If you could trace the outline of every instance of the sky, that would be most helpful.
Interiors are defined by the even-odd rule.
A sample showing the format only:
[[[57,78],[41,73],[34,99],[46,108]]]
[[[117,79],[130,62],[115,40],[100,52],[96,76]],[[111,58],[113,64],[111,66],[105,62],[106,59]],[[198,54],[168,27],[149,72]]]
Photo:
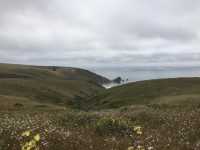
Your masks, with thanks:
[[[88,68],[98,68],[144,66],[200,66],[200,1],[198,0],[0,0],[0,63],[7,63],[29,64],[40,65],[47,65],[70,66]]]

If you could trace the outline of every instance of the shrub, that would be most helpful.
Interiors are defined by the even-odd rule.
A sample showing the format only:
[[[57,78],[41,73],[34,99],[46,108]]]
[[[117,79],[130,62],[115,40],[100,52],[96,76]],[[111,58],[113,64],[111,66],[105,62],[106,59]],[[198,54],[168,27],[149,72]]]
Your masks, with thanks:
[[[106,135],[117,134],[124,135],[131,130],[131,129],[128,124],[128,121],[120,119],[116,119],[111,117],[106,117],[102,118],[98,120],[95,128],[96,132],[100,135]]]

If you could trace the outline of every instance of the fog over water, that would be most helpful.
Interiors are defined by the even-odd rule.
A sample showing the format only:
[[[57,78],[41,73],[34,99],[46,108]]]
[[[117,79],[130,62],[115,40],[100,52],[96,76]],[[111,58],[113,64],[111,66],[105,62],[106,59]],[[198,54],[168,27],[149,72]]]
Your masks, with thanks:
[[[96,68],[90,69],[93,71],[111,79],[113,79],[119,76],[123,78],[124,79],[129,79],[129,82],[152,79],[168,78],[181,77],[200,77],[200,67],[123,67],[119,68],[115,67],[111,68],[110,67],[108,68]]]

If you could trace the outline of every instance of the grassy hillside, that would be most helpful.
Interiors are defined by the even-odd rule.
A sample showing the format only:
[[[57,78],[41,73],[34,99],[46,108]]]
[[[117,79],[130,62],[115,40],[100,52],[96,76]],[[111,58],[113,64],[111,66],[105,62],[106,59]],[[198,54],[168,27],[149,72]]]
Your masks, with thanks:
[[[104,89],[99,85],[106,82],[109,82],[109,80],[86,70],[79,69],[75,68],[53,67],[35,66],[15,65],[5,64],[0,64],[0,99],[1,105],[5,101],[7,101],[8,97],[13,97],[8,101],[11,103],[20,103],[23,105],[28,105],[32,104],[37,105],[34,103],[50,104],[54,104],[64,106],[76,106],[80,105],[82,100],[93,95],[94,94]],[[26,99],[26,102],[23,101]]]
[[[29,78],[40,79],[53,79],[72,80],[82,80],[92,82],[98,84],[108,83],[109,81],[110,80],[106,78],[96,74],[87,70],[77,68],[67,67],[46,66],[34,66],[24,65],[4,64],[0,64],[0,79],[16,78],[31,79]]]
[[[166,79],[143,81],[128,84],[106,90],[99,85],[103,82],[109,82],[109,80],[88,71],[74,68],[50,67],[42,67],[0,64],[0,150],[34,150],[38,149],[47,150],[53,150],[57,149],[62,150],[109,150],[113,149],[118,150],[200,150],[200,144],[200,78],[188,78]],[[94,110],[86,111],[71,108],[84,108],[103,109],[98,111]]]
[[[141,105],[153,104],[168,105],[196,105],[200,104],[200,78],[173,78],[169,79],[161,79],[155,80],[141,81],[117,87],[112,88],[103,92],[90,100],[90,101],[87,102],[93,105],[90,106],[94,107],[99,108],[117,108],[123,106],[138,104]]]

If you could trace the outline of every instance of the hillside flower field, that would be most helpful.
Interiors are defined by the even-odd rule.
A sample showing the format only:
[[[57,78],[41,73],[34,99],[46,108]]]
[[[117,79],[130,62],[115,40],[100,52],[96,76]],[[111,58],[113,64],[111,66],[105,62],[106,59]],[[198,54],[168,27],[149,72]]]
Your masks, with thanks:
[[[72,110],[39,111],[31,112],[23,110],[11,112],[0,112],[0,150],[53,150],[57,149],[62,150],[110,150],[188,150],[200,150],[200,119],[199,121],[200,112],[200,108],[187,108],[187,110],[179,108],[156,108],[145,106],[134,106],[113,110],[92,111],[88,112]]]

